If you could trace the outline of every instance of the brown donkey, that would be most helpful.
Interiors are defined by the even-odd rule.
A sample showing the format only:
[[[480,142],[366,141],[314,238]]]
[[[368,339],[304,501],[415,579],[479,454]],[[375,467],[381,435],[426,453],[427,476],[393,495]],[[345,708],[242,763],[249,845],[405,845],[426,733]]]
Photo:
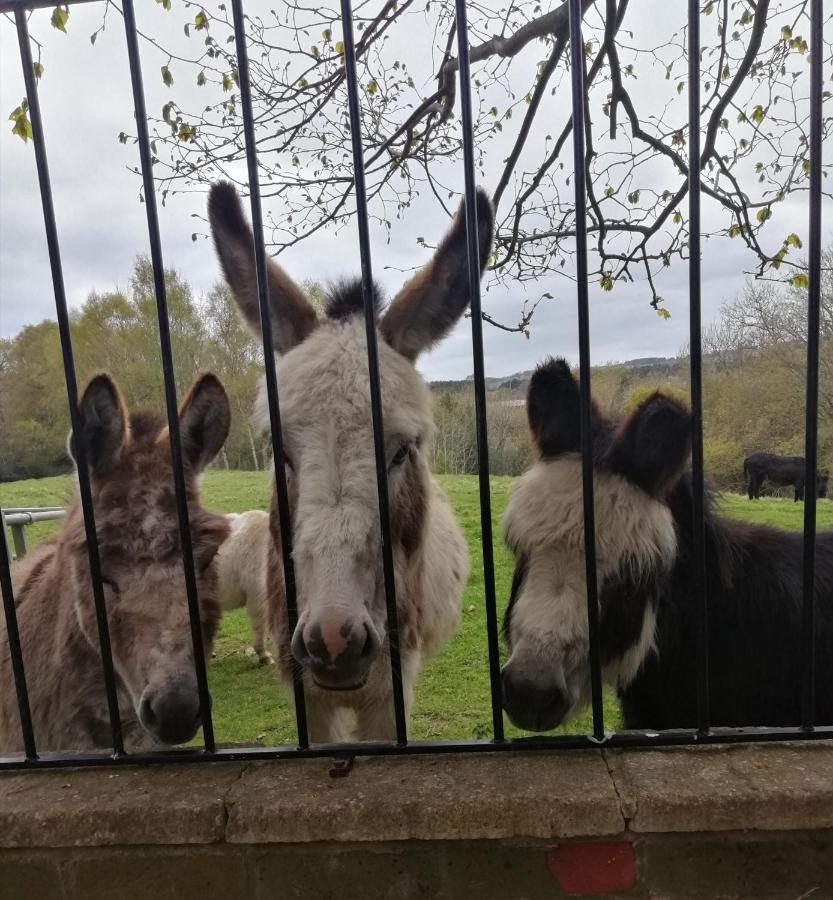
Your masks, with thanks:
[[[87,385],[79,404],[83,428],[80,434],[89,464],[102,572],[125,747],[134,752],[190,741],[201,724],[175,502],[168,431],[160,418],[147,412],[129,415],[118,389],[107,375],[98,375]],[[85,750],[110,747],[110,735],[82,511],[76,496],[57,536],[40,544],[12,572],[18,618],[36,741],[40,751]],[[190,518],[205,648],[210,651],[219,618],[214,558],[228,531],[227,517],[207,511],[200,506],[198,476],[226,441],[230,419],[228,400],[219,380],[208,374],[198,379],[185,399],[179,414]],[[5,624],[0,616],[0,756],[20,750],[22,743]],[[76,437],[71,435],[69,449],[73,457]]]
[[[273,495],[268,571],[270,613],[282,674],[288,681],[292,656],[303,668],[312,740],[325,742],[355,736],[363,740],[395,737],[387,633],[365,329],[360,282],[344,282],[331,289],[325,317],[319,320],[306,295],[272,259],[267,269],[272,332],[276,354],[298,589],[299,621],[291,637],[287,632],[279,521]],[[412,277],[378,317],[379,359],[405,704],[410,707],[414,682],[423,662],[441,648],[456,630],[468,572],[467,545],[442,491],[431,476],[427,459],[433,425],[430,392],[415,367],[416,357],[446,335],[468,307],[469,291],[464,217],[459,213],[428,265]],[[235,299],[252,328],[259,333],[259,314],[252,235],[232,185],[215,184],[209,199],[209,218],[219,258]],[[485,266],[492,244],[493,213],[487,196],[477,193],[480,263]],[[269,428],[267,397],[261,387],[257,417],[264,430]],[[349,728],[345,711],[355,717],[357,729]]]

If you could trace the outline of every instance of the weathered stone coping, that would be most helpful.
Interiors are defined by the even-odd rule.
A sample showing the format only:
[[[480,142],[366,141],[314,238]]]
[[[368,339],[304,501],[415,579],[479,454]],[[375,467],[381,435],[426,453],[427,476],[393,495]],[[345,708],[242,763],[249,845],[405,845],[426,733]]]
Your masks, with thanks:
[[[213,763],[0,774],[0,848],[98,847],[135,845],[238,844],[428,840],[558,839],[644,833],[817,830],[833,828],[833,741],[798,744],[693,747],[649,750],[603,750],[358,758],[347,778],[331,778],[328,760],[287,760],[247,763]]]

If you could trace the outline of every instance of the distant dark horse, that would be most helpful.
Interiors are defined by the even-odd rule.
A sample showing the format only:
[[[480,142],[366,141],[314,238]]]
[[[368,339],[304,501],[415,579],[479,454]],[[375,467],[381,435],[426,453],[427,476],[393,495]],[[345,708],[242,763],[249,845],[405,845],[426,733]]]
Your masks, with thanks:
[[[794,498],[796,502],[804,499],[806,477],[805,470],[805,458],[797,456],[781,456],[765,452],[756,452],[748,456],[744,461],[744,473],[749,499],[759,499],[761,486],[766,479],[779,486],[794,485]],[[828,474],[824,472],[817,472],[817,497],[825,497],[827,492]]]

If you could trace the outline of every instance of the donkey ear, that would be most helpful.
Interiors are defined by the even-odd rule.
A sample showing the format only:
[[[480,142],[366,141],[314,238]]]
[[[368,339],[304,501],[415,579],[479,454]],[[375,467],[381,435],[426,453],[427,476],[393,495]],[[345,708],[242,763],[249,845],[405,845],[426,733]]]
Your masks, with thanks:
[[[197,379],[183,402],[179,412],[180,434],[184,460],[194,471],[200,472],[212,461],[222,447],[228,435],[231,419],[229,402],[225,391],[219,379],[214,374],[206,373]]]
[[[465,214],[465,207],[461,205],[450,230],[441,243],[430,262],[405,284],[393,300],[379,327],[382,335],[388,344],[411,361],[447,334],[463,313],[470,301]],[[494,225],[494,213],[488,195],[478,188],[476,196],[480,275],[484,270],[491,250]]]
[[[527,399],[527,410],[529,425],[536,445],[542,457],[551,458],[570,452],[578,451],[580,447],[580,416],[579,387],[564,359],[547,359],[537,368],[530,382]]]
[[[229,182],[220,182],[213,185],[209,194],[208,213],[215,246],[225,278],[247,322],[257,336],[261,332],[253,234],[244,217],[240,201],[235,189]],[[305,339],[317,326],[317,316],[303,291],[292,280],[271,258],[267,258],[267,277],[269,293],[269,305],[273,345],[277,353],[284,353]]]
[[[79,434],[86,460],[94,476],[104,475],[113,468],[119,459],[123,448],[128,443],[128,413],[123,399],[117,387],[109,375],[101,374],[94,377],[85,388],[79,403],[81,426]],[[68,439],[68,450],[74,461],[78,462],[77,436],[71,432]]]
[[[617,472],[655,496],[662,495],[678,478],[686,465],[691,449],[691,414],[687,407],[672,398],[657,392],[642,403],[618,431],[609,452],[609,464],[612,471]]]

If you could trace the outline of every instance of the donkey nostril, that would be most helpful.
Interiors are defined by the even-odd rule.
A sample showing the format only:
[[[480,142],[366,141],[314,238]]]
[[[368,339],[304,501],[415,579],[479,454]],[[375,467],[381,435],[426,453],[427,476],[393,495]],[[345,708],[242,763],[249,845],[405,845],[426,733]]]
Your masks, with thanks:
[[[361,652],[361,658],[366,659],[375,655],[377,643],[373,638],[369,627],[365,625],[365,642]]]

